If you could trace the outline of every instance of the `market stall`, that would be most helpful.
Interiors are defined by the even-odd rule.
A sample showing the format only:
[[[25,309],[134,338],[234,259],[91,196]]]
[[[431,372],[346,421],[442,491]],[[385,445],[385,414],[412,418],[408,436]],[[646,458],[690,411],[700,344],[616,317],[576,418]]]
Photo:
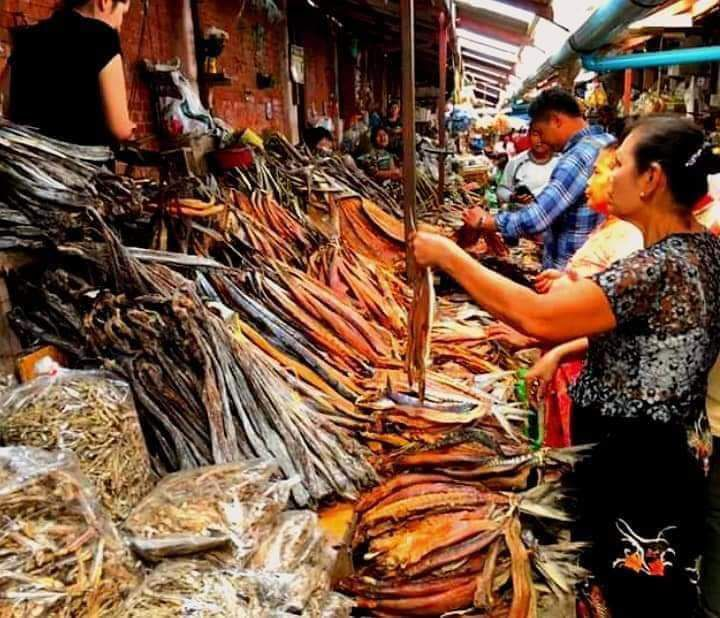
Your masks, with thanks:
[[[484,265],[530,288],[540,271],[541,242],[535,237],[507,247],[499,233],[475,230],[462,222],[465,211],[476,205],[496,214],[498,163],[491,146],[527,125],[526,119],[500,109],[523,47],[531,46],[539,15],[553,17],[548,2],[306,2],[244,2],[230,17],[189,2],[182,20],[196,38],[182,49],[200,71],[158,58],[142,64],[148,99],[141,111],[159,132],[153,150],[136,150],[120,165],[108,148],[67,144],[0,118],[0,265],[2,378],[0,385],[0,511],[6,523],[0,542],[0,616],[132,617],[235,616],[248,618],[382,616],[574,617],[576,589],[590,574],[579,564],[584,545],[570,541],[574,510],[564,481],[588,448],[547,446],[545,409],[523,377],[541,353],[534,348],[518,351],[487,336],[494,319],[446,276],[418,266],[407,250],[410,235],[420,229],[453,239]],[[396,95],[402,103],[396,125],[402,181],[375,178],[340,150],[318,150],[297,142],[303,125],[326,129],[356,147]],[[586,58],[585,102],[594,122],[611,102],[629,103],[602,73],[628,58]],[[668,71],[632,103],[638,112],[688,106]],[[595,30],[595,14],[577,31],[599,47],[618,40],[615,21]],[[702,85],[691,81],[691,95],[712,109],[718,75],[714,63]],[[547,77],[576,52],[564,47],[525,86]],[[658,3],[631,9],[640,18]],[[345,134],[343,117],[360,119]],[[142,33],[154,13],[144,7]]]

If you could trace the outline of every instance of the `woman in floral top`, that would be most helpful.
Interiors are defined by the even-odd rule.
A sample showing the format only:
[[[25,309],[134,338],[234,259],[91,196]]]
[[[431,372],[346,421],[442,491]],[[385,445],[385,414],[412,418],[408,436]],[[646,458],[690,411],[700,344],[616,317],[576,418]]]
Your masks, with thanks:
[[[418,264],[441,268],[460,283],[488,311],[520,331],[544,341],[561,342],[589,336],[588,363],[573,392],[578,436],[597,444],[589,461],[576,471],[580,488],[581,532],[592,541],[590,564],[614,618],[691,618],[697,602],[694,571],[701,547],[704,477],[709,449],[705,403],[708,374],[720,350],[720,241],[694,220],[691,207],[707,192],[707,174],[720,171],[720,161],[704,143],[703,132],[687,119],[653,116],[640,121],[618,148],[612,176],[611,213],[637,226],[643,233],[646,248],[612,265],[606,272],[537,294],[484,268],[445,237],[420,232],[413,239],[413,251]]]

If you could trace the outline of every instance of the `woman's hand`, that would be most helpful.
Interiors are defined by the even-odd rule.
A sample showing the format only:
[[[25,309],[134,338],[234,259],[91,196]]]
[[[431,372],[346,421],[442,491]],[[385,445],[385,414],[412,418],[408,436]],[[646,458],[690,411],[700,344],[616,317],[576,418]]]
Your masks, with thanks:
[[[540,358],[526,374],[526,380],[527,384],[531,385],[531,390],[539,403],[544,397],[547,386],[551,381],[562,360],[562,356],[557,347],[552,349]]]
[[[564,276],[565,276],[565,273],[559,270],[553,269],[549,269],[542,272],[535,278],[534,287],[537,293],[544,294],[550,291],[554,282]]]
[[[515,349],[526,349],[535,346],[539,341],[523,334],[502,322],[498,322],[490,325],[486,330],[487,340],[492,341],[496,341]]]
[[[579,279],[578,274],[571,270],[565,271],[561,271],[554,269],[548,269],[539,274],[535,279],[534,286],[537,293],[542,294],[548,293],[555,286],[562,283],[576,281]]]
[[[422,267],[442,267],[446,260],[457,247],[454,243],[447,238],[437,234],[419,231],[410,236],[410,244],[413,255],[417,264]]]

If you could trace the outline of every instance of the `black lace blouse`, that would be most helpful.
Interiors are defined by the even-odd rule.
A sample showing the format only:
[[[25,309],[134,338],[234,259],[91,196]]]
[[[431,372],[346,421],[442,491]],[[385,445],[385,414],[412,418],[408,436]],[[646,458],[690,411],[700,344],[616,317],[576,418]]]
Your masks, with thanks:
[[[706,425],[705,403],[708,374],[720,352],[720,239],[708,233],[673,234],[645,249],[617,262],[593,278],[605,293],[617,320],[617,328],[613,331],[591,339],[585,370],[572,390],[574,405],[595,410],[603,416],[619,418],[647,418],[659,423],[676,423],[703,433]]]

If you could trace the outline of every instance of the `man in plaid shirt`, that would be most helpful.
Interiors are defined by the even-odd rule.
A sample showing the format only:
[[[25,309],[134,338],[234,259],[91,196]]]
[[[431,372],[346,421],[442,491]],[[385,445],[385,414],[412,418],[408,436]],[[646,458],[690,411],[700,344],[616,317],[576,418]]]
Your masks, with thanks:
[[[602,216],[589,208],[586,202],[585,190],[600,151],[615,141],[614,137],[604,132],[602,128],[589,126],[583,116],[579,104],[571,94],[557,87],[542,92],[532,103],[529,110],[533,130],[539,133],[542,141],[562,154],[546,186],[527,207],[515,212],[501,212],[494,218],[481,208],[474,208],[465,213],[465,223],[488,232],[499,232],[507,242],[514,242],[522,236],[544,235],[543,264],[545,269],[563,269],[568,261],[602,220]]]

